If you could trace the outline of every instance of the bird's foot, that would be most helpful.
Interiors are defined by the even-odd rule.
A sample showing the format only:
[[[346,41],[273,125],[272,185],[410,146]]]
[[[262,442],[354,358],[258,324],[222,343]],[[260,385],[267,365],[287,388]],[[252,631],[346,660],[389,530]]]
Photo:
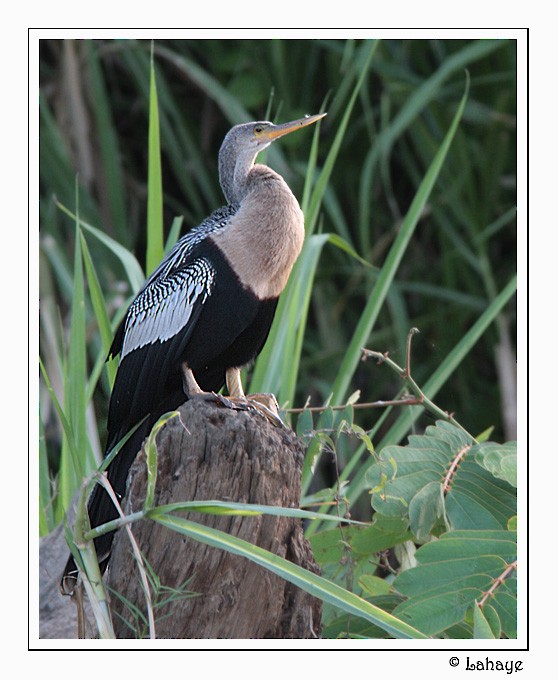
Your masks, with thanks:
[[[255,412],[259,413],[263,416],[272,424],[277,427],[284,427],[284,423],[279,416],[278,411],[278,405],[275,396],[271,394],[258,394],[243,396],[226,396],[213,392],[200,391],[189,395],[189,399],[199,399],[208,402],[214,403],[228,409],[240,411]]]
[[[284,424],[279,415],[279,406],[275,395],[268,393],[258,393],[254,394],[248,395],[245,398],[253,410],[255,410],[265,417],[272,424],[278,427],[284,427]]]
[[[209,392],[199,390],[201,391],[194,392],[188,395],[189,400],[197,399],[208,402],[214,403],[223,407],[235,410],[246,410],[248,408],[240,409],[235,399],[226,397],[213,391]]]

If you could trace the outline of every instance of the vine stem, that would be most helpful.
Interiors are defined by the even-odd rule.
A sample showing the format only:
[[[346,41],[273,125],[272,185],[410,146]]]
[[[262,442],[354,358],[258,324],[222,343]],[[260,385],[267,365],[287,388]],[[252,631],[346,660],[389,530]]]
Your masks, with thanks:
[[[415,399],[414,403],[421,405],[436,417],[453,424],[464,432],[476,443],[476,439],[454,418],[453,414],[442,410],[426,396],[412,377],[411,370],[411,346],[412,338],[415,334],[421,332],[413,326],[408,333],[406,347],[406,365],[403,369],[391,359],[388,352],[383,353],[363,348],[362,350],[362,360],[365,361],[369,358],[373,358],[380,364],[384,363],[397,373],[411,393],[415,395]]]

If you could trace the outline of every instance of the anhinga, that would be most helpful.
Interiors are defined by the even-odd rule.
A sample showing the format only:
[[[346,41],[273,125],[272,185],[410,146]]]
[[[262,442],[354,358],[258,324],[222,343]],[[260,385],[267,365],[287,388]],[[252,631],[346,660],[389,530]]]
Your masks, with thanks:
[[[107,468],[108,479],[119,498],[124,495],[129,469],[145,438],[161,414],[177,409],[188,397],[214,398],[225,382],[232,400],[245,401],[239,370],[259,354],[268,336],[278,300],[302,247],[304,236],[303,214],[295,197],[282,177],[267,166],[255,163],[256,155],[278,138],[314,123],[326,114],[318,114],[279,125],[268,122],[254,122],[235,126],[226,135],[219,153],[219,179],[227,203],[180,239],[148,279],[130,306],[114,337],[109,356],[121,355],[110,402],[108,421],[107,455],[134,426],[141,423]],[[88,506],[91,527],[95,527],[118,517],[117,511],[103,486],[96,485]],[[79,570],[70,555],[61,583],[62,592],[72,595]],[[107,566],[113,534],[105,534],[94,541],[102,572]]]

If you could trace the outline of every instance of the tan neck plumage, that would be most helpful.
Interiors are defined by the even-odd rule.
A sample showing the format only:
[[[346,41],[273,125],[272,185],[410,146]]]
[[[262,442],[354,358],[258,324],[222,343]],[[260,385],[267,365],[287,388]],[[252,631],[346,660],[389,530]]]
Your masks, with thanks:
[[[277,173],[263,165],[257,165],[251,170],[248,191],[242,201],[239,209],[226,228],[211,237],[226,257],[244,287],[249,289],[260,299],[277,298],[284,288],[293,266],[301,250],[304,238],[304,219],[299,204],[286,183]]]

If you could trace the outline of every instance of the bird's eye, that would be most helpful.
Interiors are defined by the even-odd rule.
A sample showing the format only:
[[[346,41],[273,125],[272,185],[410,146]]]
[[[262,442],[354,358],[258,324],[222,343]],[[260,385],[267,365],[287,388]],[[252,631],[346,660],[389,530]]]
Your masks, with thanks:
[[[263,132],[264,128],[262,125],[256,125],[254,128],[254,133],[257,135],[259,135]]]

